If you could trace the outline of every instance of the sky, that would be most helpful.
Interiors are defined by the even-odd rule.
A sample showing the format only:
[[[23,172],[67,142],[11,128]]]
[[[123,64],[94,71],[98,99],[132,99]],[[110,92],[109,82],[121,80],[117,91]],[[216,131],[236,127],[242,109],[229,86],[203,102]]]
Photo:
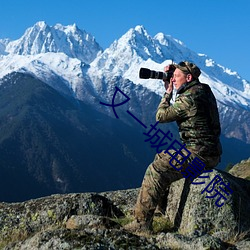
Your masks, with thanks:
[[[198,53],[206,54],[217,63],[234,71],[238,72],[240,76],[249,81],[250,81],[250,65],[249,61],[250,55],[250,0],[129,0],[21,0],[0,0],[0,39],[5,38],[9,38],[13,40],[20,38],[28,27],[32,26],[39,21],[45,21],[48,25],[52,26],[58,23],[65,25],[70,25],[76,23],[78,27],[92,34],[103,49],[109,47],[113,41],[118,39],[130,29],[138,25],[143,25],[147,31],[149,35],[153,36],[160,32],[173,37],[181,41],[190,49]]]

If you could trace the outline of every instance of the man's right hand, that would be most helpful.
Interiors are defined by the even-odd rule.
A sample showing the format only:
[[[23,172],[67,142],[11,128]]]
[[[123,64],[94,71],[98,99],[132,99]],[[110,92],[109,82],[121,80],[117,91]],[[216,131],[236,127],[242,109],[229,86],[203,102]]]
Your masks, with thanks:
[[[173,85],[172,78],[170,78],[170,82],[166,81],[168,80],[162,80],[164,81],[164,85],[166,90],[166,93],[170,94],[173,90]],[[164,72],[168,72],[170,67],[170,65],[164,67]]]

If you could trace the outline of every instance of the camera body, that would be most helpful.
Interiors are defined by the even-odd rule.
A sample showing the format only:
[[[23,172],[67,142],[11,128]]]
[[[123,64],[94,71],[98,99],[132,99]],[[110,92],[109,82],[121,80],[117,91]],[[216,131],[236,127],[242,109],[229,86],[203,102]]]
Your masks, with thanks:
[[[169,66],[169,70],[166,72],[162,72],[151,70],[147,68],[140,68],[139,75],[140,78],[143,79],[150,79],[148,78],[154,79],[158,79],[167,80],[169,82],[171,77],[173,76],[174,71],[176,67],[172,64]]]

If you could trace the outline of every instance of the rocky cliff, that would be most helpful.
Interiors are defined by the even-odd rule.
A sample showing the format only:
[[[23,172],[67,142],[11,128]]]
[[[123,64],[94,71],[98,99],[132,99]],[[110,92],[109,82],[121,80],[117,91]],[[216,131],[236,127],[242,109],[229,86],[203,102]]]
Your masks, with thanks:
[[[16,249],[250,249],[250,219],[249,215],[250,207],[250,181],[218,170],[214,170],[208,174],[204,173],[194,182],[205,182],[199,185],[191,184],[183,179],[172,184],[168,194],[168,201],[165,216],[159,213],[155,214],[153,226],[155,232],[150,235],[132,234],[124,230],[122,226],[132,220],[132,212],[139,189],[134,189],[101,193],[76,193],[51,196],[19,203],[0,203],[0,249]],[[214,191],[222,188],[229,193],[223,198],[217,202],[218,196],[207,198],[208,193],[201,193],[207,185],[214,177],[219,178],[221,182],[214,185]],[[229,188],[233,189],[230,194]]]

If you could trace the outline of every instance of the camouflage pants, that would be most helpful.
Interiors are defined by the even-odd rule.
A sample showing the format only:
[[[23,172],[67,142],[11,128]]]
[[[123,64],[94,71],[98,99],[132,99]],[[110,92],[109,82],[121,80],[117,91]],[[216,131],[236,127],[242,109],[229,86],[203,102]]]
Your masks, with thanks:
[[[196,156],[206,164],[206,169],[215,167],[219,163],[220,157],[211,157],[203,158],[199,156],[192,153],[186,161],[181,165],[177,161],[181,162],[182,158],[179,154],[175,156],[177,160],[172,160],[172,164],[177,168],[184,167],[179,171],[172,167],[169,162],[172,157],[168,154],[164,154],[163,152],[159,154],[156,154],[154,161],[150,164],[146,171],[139,194],[137,200],[135,207],[134,213],[135,217],[138,221],[144,221],[148,222],[152,221],[155,209],[165,195],[166,191],[173,182],[183,178],[181,171],[184,171],[188,165],[189,161],[191,163]],[[187,151],[182,151],[183,155],[187,156]],[[176,152],[170,150],[171,155]]]

